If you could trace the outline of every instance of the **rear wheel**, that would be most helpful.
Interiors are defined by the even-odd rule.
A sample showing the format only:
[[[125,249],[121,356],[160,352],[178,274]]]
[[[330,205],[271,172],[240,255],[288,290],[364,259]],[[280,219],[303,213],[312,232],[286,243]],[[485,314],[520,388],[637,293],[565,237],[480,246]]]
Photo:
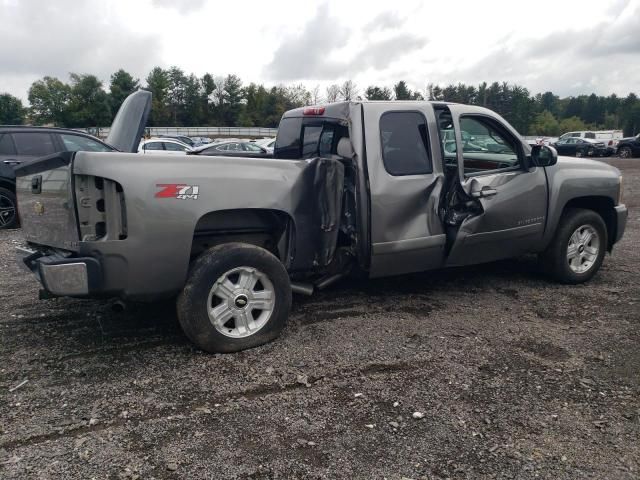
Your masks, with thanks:
[[[607,233],[606,226],[601,216],[592,210],[580,209],[569,209],[563,214],[554,238],[548,248],[541,256],[544,267],[558,280],[563,283],[572,284],[582,283],[591,279],[599,269],[603,262],[607,244]]]
[[[632,154],[631,148],[627,147],[623,147],[619,149],[618,153],[620,158],[631,158]]]
[[[576,150],[576,157],[583,157],[583,153],[582,150]]]
[[[17,203],[15,194],[10,190],[0,186],[0,229],[12,228],[16,226],[18,218],[17,213]]]
[[[194,262],[186,285],[177,300],[178,319],[187,337],[200,348],[209,352],[223,353],[239,351],[260,345],[276,338],[285,326],[291,303],[291,290],[288,273],[280,261],[268,251],[252,245],[240,243],[229,243],[212,248],[205,252]]]

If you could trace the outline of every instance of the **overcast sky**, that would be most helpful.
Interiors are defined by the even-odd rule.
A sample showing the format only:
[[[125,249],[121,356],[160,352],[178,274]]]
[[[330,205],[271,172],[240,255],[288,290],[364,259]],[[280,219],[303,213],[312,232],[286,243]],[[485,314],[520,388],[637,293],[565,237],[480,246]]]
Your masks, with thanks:
[[[311,88],[353,79],[362,92],[368,85],[391,85],[403,78],[414,89],[424,90],[427,83],[506,81],[524,85],[534,93],[549,90],[562,96],[589,93],[626,95],[632,90],[640,95],[640,0],[538,0],[531,2],[491,0],[404,1],[290,0],[253,1],[157,0],[0,0],[0,92],[7,91],[25,100],[31,82],[48,74],[67,81],[69,72],[97,74],[108,85],[109,74],[122,67],[142,80],[153,66],[177,66],[189,73],[238,74],[246,84],[251,81],[272,85],[302,83]]]

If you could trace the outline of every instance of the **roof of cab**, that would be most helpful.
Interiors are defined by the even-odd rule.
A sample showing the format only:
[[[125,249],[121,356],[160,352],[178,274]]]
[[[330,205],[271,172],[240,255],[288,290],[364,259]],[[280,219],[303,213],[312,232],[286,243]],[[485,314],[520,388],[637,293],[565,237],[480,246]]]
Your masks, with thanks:
[[[351,107],[357,105],[371,103],[387,103],[393,105],[403,104],[412,105],[428,103],[434,106],[441,106],[454,105],[455,102],[434,101],[416,100],[365,100],[361,101],[350,101],[322,104],[315,106],[305,106],[290,110],[284,113],[283,118],[288,118],[303,117],[307,116],[311,117],[314,115],[305,115],[304,110],[311,108],[324,108],[323,114],[316,114],[317,117],[345,119],[349,117],[349,112]]]

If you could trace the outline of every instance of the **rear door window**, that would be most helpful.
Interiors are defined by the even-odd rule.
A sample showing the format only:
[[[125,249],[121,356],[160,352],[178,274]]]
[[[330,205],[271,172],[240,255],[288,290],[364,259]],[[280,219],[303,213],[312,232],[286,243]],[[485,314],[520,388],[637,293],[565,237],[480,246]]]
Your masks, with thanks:
[[[145,145],[145,150],[151,150],[153,151],[164,150],[163,147],[163,143],[161,142],[150,142]]]
[[[56,152],[56,150],[52,135],[50,133],[38,132],[20,132],[12,134],[16,149],[19,155],[32,156],[42,156],[52,154]]]
[[[427,132],[426,119],[421,113],[409,111],[405,112],[386,112],[380,119],[380,131],[382,146],[383,163],[388,173],[394,176],[426,174],[432,172],[432,164],[429,152],[429,145]]]

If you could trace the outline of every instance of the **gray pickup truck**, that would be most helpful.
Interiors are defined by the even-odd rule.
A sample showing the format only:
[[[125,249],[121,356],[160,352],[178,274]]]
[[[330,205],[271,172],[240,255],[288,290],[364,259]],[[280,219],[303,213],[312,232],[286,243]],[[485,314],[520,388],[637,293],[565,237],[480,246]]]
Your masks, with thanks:
[[[26,245],[19,249],[20,262],[35,274],[42,285],[41,296],[114,297],[144,301],[177,297],[177,314],[184,332],[198,347],[211,352],[232,352],[259,345],[278,337],[288,317],[293,292],[310,294],[348,275],[381,277],[491,261],[537,252],[545,269],[561,283],[580,283],[592,278],[625,229],[627,210],[622,203],[621,172],[607,164],[584,159],[558,158],[552,147],[529,146],[503,118],[486,108],[449,103],[416,101],[348,102],[296,109],[283,114],[272,158],[186,156],[179,158],[133,154],[149,112],[150,94],[140,90],[126,100],[115,119],[109,142],[123,151],[62,153],[43,158],[18,169],[17,196]]]

